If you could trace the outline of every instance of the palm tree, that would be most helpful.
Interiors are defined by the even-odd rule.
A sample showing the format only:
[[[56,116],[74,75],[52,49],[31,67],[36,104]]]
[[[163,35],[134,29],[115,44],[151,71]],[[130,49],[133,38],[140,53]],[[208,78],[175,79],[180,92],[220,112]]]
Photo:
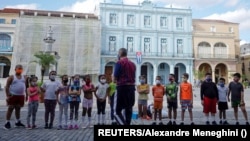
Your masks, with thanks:
[[[33,62],[38,63],[41,67],[41,84],[43,84],[44,75],[46,70],[47,70],[52,66],[50,65],[55,65],[57,62],[54,55],[52,55],[48,53],[42,52],[37,52],[39,53],[35,53],[34,56],[38,59],[31,62]]]

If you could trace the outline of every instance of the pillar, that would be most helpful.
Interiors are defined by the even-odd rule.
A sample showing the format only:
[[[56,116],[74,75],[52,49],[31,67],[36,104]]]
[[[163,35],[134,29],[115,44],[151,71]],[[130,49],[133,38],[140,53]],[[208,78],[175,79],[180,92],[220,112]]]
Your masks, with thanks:
[[[170,67],[170,75],[171,73],[174,74],[174,64],[171,64]]]
[[[140,84],[139,80],[139,76],[142,74],[140,74],[141,70],[141,65],[140,64],[136,64],[136,77],[135,75],[136,79],[135,77],[136,82],[135,80],[136,84]]]
[[[156,64],[154,64],[153,67],[153,80],[152,84],[155,84],[155,80],[157,75],[158,75],[158,68]]]
[[[212,81],[215,82],[215,72],[216,71],[212,70]]]

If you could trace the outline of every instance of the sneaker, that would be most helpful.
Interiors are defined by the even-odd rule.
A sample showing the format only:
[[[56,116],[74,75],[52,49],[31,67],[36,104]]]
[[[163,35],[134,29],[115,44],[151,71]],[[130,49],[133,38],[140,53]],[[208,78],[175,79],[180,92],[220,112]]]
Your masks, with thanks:
[[[8,130],[12,127],[11,126],[10,122],[8,122],[4,125],[4,129]]]
[[[71,130],[73,129],[73,125],[69,125],[68,129]]]
[[[216,121],[214,121],[213,120],[212,125],[217,125]]]
[[[150,125],[156,125],[156,122],[154,122]]]
[[[226,120],[225,122],[224,120],[223,125],[229,125],[229,124]]]
[[[222,125],[223,123],[221,119],[219,123]]]
[[[236,122],[236,125],[239,125],[239,122]]]
[[[159,122],[159,125],[164,125],[163,122]]]
[[[168,125],[172,125],[172,121],[170,121],[166,124]]]
[[[177,125],[175,121],[174,120],[172,125]]]
[[[32,129],[36,129],[38,127],[36,125],[32,125]]]
[[[26,128],[28,130],[32,129],[33,128],[29,125],[27,125]]]
[[[50,122],[48,129],[52,129],[53,128],[53,124],[51,123]]]
[[[184,125],[184,122],[181,122],[180,125]]]
[[[74,129],[79,129],[78,125],[76,125],[75,124]]]
[[[249,125],[249,122],[246,122],[246,125]]]
[[[84,129],[89,127],[90,123],[88,122],[85,126],[84,124],[82,128]]]
[[[206,121],[206,125],[210,125],[210,122],[208,121]]]
[[[62,128],[62,126],[60,124],[57,129],[57,130],[61,130]]]
[[[46,123],[44,128],[46,129],[50,128],[48,126],[48,123]]]
[[[25,127],[25,125],[20,122],[22,121],[17,121],[19,122],[15,123],[15,126],[18,127]]]
[[[195,125],[194,122],[191,122],[190,126],[191,125]]]

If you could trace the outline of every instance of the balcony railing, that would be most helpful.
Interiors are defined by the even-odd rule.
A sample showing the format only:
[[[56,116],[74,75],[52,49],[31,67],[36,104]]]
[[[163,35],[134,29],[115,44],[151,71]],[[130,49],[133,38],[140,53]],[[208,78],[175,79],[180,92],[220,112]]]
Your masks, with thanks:
[[[5,47],[1,46],[0,48],[0,52],[13,52],[13,47],[7,46]]]
[[[147,57],[191,57],[189,58],[193,57],[193,54],[189,53],[178,53],[180,54],[176,53],[171,53],[155,52],[142,52],[142,56]],[[116,56],[118,52],[117,51],[113,52],[115,51],[103,51],[102,50],[101,55],[110,55],[114,56],[112,55]],[[136,52],[128,52],[128,54],[129,56],[134,55],[136,55]]]
[[[235,59],[236,57],[236,55],[234,54],[197,54],[196,53],[195,58],[200,58],[204,59],[202,58],[207,59],[213,58],[216,59]]]

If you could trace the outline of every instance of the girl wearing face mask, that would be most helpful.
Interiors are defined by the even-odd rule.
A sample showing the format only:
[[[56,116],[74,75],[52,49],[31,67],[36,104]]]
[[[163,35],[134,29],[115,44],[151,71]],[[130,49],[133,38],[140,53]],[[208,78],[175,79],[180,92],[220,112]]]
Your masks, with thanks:
[[[106,99],[108,95],[108,91],[107,91],[109,87],[109,85],[106,81],[106,76],[104,75],[100,75],[99,78],[99,83],[96,87],[96,91],[95,95],[97,100],[96,103],[97,101],[97,111],[98,121],[98,125],[102,124],[103,126],[105,123],[105,115],[106,103]],[[102,117],[102,122],[101,120]]]
[[[37,85],[37,80],[39,79],[35,76],[31,77],[29,81],[30,85],[27,89],[28,99],[28,111],[27,120],[27,124],[26,128],[29,129],[37,128],[36,127],[36,123],[35,125],[36,120],[36,116],[39,104],[39,97],[40,89]],[[32,116],[32,123],[30,123],[30,119]]]
[[[63,75],[62,78],[62,82],[61,87],[60,85],[58,92],[59,90],[58,98],[59,110],[59,114],[58,119],[59,117],[58,121],[59,120],[58,130],[65,129],[69,128],[68,127],[67,125],[68,117],[68,96],[69,90],[68,79],[68,75]],[[62,120],[64,114],[64,127],[62,124]]]
[[[75,75],[72,80],[74,84],[70,85],[69,94],[70,111],[70,122],[71,122],[69,126],[69,129],[78,129],[79,127],[77,121],[78,123],[78,115],[79,109],[79,105],[81,101],[80,96],[81,92],[80,87],[80,77],[79,75]],[[73,122],[73,118],[74,116],[74,120]]]
[[[57,101],[58,95],[57,97],[58,91],[59,86],[60,88],[61,83],[55,79],[56,75],[56,71],[51,71],[49,74],[49,76],[50,80],[45,82],[42,84],[41,89],[44,93],[44,97],[45,113],[45,129],[52,129],[53,127],[53,125],[55,114],[56,105],[58,100]],[[49,120],[50,118],[50,122]]]
[[[147,105],[149,90],[149,86],[146,82],[146,77],[143,75],[139,77],[140,83],[141,84],[137,86],[137,91],[139,95],[138,96],[138,117],[144,119],[148,118],[147,117],[147,107],[148,103]]]
[[[225,86],[225,80],[224,78],[220,78],[219,81],[217,88],[218,88],[218,92],[219,96],[218,103],[219,116],[220,122],[218,122],[222,125],[223,123],[223,125],[227,125],[228,123],[226,117],[226,111],[228,108],[227,98],[228,92],[229,90],[227,86]]]

